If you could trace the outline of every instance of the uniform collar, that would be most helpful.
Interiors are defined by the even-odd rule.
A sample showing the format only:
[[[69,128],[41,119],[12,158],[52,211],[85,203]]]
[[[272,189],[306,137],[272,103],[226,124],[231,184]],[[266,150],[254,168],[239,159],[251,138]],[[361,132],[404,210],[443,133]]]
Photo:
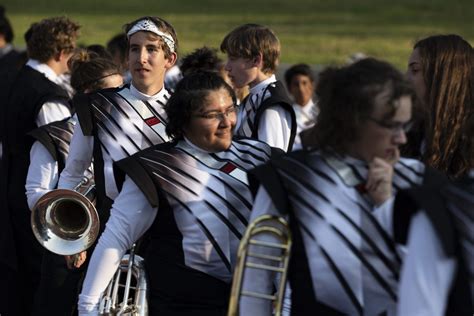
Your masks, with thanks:
[[[55,83],[58,83],[58,76],[54,71],[54,70],[44,63],[41,63],[37,60],[33,59],[29,59],[26,65],[39,72],[45,75],[46,78],[51,81]]]
[[[130,83],[130,91],[133,96],[142,101],[156,101],[160,100],[168,93],[164,86],[158,93],[157,93],[153,95],[148,95],[141,92],[135,87],[134,87],[133,83]]]

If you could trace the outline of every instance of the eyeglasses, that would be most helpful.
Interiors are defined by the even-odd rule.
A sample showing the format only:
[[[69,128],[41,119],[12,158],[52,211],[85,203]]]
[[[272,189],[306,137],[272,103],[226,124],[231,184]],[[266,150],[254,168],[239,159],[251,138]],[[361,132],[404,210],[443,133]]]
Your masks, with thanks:
[[[229,118],[227,117],[232,116],[236,114],[238,107],[235,105],[233,105],[224,112],[220,112],[205,114],[197,114],[193,116],[201,118],[208,120],[210,122],[220,122],[224,120],[224,117]]]
[[[386,129],[390,130],[393,135],[397,135],[401,132],[403,131],[405,133],[409,132],[413,126],[413,121],[409,121],[405,123],[394,122],[390,122],[378,120],[371,117],[367,117],[367,119],[375,123],[379,126]]]

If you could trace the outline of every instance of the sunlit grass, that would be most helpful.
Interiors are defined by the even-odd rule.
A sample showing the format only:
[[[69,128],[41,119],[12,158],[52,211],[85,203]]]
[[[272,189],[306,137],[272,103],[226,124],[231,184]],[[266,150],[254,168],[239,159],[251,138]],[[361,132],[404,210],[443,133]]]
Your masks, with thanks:
[[[158,1],[140,0],[129,1],[119,0],[97,0],[63,1],[39,0],[33,1],[8,0],[2,1],[13,24],[17,35],[14,43],[20,47],[24,46],[22,35],[32,22],[54,15],[67,15],[83,25],[79,42],[83,44],[104,44],[114,35],[120,31],[123,24],[143,15],[159,15],[172,23],[178,32],[181,56],[198,47],[205,45],[218,47],[224,35],[237,25],[244,23],[258,23],[270,26],[279,36],[282,46],[281,63],[339,64],[346,62],[347,58],[355,52],[363,52],[368,55],[385,59],[403,69],[415,40],[432,34],[449,33],[460,34],[472,43],[474,39],[474,0],[451,1],[435,0],[431,1],[409,0],[390,1],[364,0],[343,1],[329,0],[295,0],[291,1],[275,0],[243,0],[239,1],[193,0]]]

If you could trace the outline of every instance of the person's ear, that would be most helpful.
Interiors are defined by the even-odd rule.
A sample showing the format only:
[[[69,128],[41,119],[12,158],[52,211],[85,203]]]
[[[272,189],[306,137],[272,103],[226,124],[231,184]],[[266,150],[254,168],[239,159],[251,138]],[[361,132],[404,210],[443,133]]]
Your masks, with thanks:
[[[166,58],[167,62],[166,60],[165,68],[168,69],[172,68],[175,64],[177,60],[177,55],[174,51],[169,57],[170,58]]]
[[[263,55],[260,51],[260,53],[252,59],[253,66],[258,67],[264,66],[263,65]]]

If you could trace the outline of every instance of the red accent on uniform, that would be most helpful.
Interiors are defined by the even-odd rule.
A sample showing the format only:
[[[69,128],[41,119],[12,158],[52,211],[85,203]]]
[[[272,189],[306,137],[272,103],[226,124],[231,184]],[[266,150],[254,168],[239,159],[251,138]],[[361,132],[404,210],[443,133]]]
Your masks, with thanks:
[[[145,120],[145,121],[148,126],[152,126],[160,123],[161,121],[156,117],[152,117]]]
[[[359,193],[364,194],[366,194],[368,192],[366,188],[366,183],[359,183],[359,184],[355,186],[355,187]]]
[[[223,166],[220,170],[228,174],[234,170],[235,168],[236,170],[236,166],[231,163],[227,163],[227,164]]]

